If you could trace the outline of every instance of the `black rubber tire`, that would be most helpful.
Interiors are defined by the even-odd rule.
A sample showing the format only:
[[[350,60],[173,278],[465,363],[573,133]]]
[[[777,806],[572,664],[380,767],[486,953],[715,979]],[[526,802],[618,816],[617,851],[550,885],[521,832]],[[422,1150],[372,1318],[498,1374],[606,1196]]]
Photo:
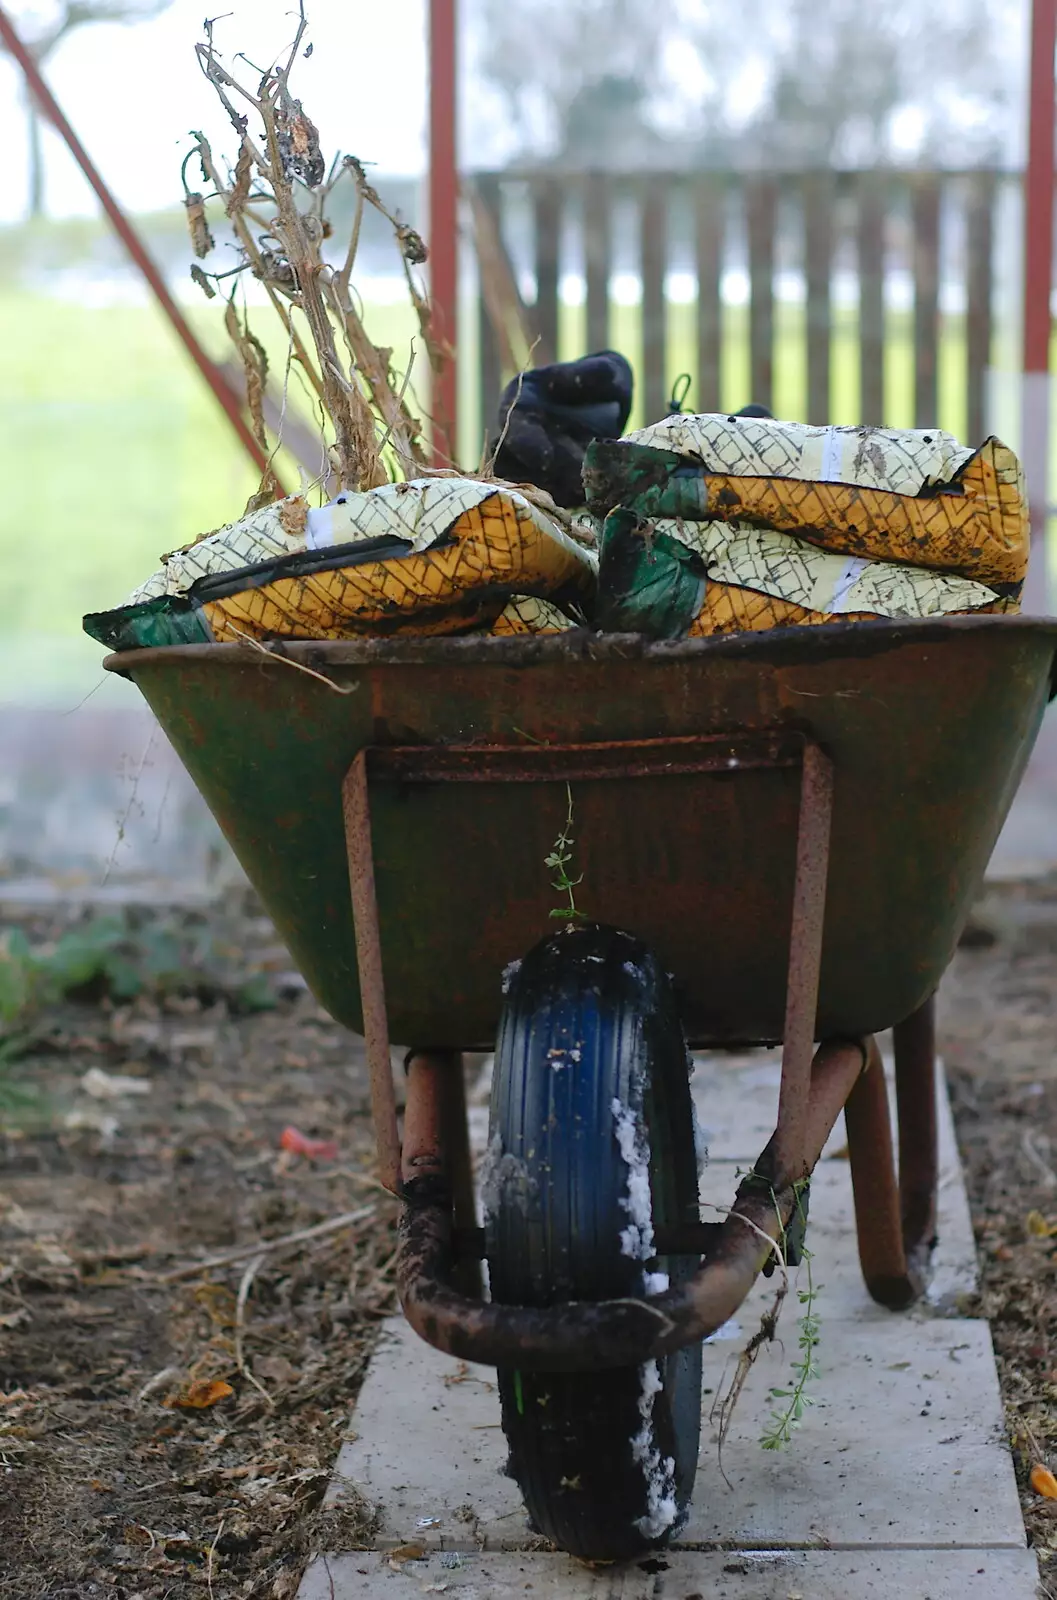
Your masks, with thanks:
[[[590,926],[569,929],[537,945],[510,978],[496,1047],[488,1159],[483,1183],[491,1299],[532,1306],[644,1293],[644,1271],[667,1272],[674,1283],[697,1267],[691,1258],[649,1260],[625,1252],[637,1239],[630,1235],[628,1141],[640,1171],[647,1157],[653,1225],[672,1225],[698,1217],[697,1171],[686,1047],[668,978],[653,954],[635,938],[613,929]],[[500,1369],[499,1385],[509,1462],[536,1531],[581,1559],[621,1560],[665,1545],[684,1522],[696,1470],[700,1426],[701,1346],[693,1345],[646,1367],[557,1374]]]

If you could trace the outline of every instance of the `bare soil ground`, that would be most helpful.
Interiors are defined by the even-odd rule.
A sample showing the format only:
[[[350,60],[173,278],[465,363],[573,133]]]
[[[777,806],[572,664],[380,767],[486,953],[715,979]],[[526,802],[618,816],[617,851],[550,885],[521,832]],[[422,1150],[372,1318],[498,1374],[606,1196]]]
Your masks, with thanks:
[[[268,923],[249,900],[211,913],[136,912],[100,969],[64,997],[39,1002],[6,1061],[0,1032],[0,1121],[4,1123],[0,1215],[0,1593],[22,1600],[183,1600],[192,1595],[290,1600],[310,1552],[356,1547],[370,1536],[370,1509],[352,1499],[323,1511],[328,1476],[382,1316],[393,1308],[394,1203],[374,1185],[363,1050],[303,993]],[[989,889],[941,993],[941,1029],[983,1268],[979,1310],[992,1321],[1028,1529],[1052,1595],[1057,1596],[1057,1504],[1031,1492],[1027,1474],[1041,1460],[1057,1470],[1057,1226],[1057,1088],[1057,881]],[[80,913],[8,918],[45,961]],[[337,1152],[312,1158],[281,1148],[284,1128],[335,1143]]]
[[[268,922],[250,907],[228,913],[211,935],[197,985],[184,969],[147,986],[127,1004],[103,996],[50,1005],[37,1016],[29,1052],[10,1069],[0,1213],[0,1590],[11,1596],[67,1597],[290,1596],[312,1543],[346,1547],[364,1538],[364,1508],[351,1503],[328,1515],[332,1528],[321,1527],[318,1511],[380,1317],[391,1311],[395,1205],[372,1181],[365,1068],[361,1047],[299,989]],[[161,927],[202,958],[200,917],[139,914],[129,953]],[[280,1148],[285,1127],[335,1142],[336,1157],[314,1160]],[[35,947],[62,932],[55,916],[20,922]],[[275,1242],[350,1212],[350,1225],[303,1240]],[[138,1078],[147,1091],[108,1093],[101,1075]],[[256,1005],[272,994],[274,1009],[245,1011],[242,998],[252,986]],[[10,1106],[21,1084],[34,1098]]]
[[[951,1087],[957,1132],[966,1173],[980,1265],[981,1293],[975,1311],[991,1323],[1029,1541],[1038,1549],[1045,1594],[1057,1600],[1057,1501],[1034,1494],[1028,1481],[1032,1466],[1042,1463],[1057,1474],[1057,878],[1040,882],[991,886],[982,899],[940,992],[940,1042]]]

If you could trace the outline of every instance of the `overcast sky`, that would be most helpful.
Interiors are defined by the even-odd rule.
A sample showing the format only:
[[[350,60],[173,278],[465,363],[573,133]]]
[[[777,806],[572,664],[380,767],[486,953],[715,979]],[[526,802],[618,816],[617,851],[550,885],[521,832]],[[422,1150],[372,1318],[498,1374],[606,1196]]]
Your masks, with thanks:
[[[46,68],[47,79],[82,142],[123,205],[135,212],[166,206],[180,198],[179,168],[192,127],[216,134],[218,148],[231,149],[214,93],[201,75],[194,52],[208,0],[175,0],[170,9],[154,20],[130,26],[98,24],[77,31],[60,47]],[[298,62],[293,87],[320,128],[324,151],[349,150],[389,173],[417,173],[424,168],[426,99],[426,0],[310,0],[312,58]],[[216,41],[223,55],[242,49],[257,65],[267,65],[292,39],[297,18],[288,0],[227,0],[233,14],[216,24]],[[0,56],[0,97],[5,123],[5,183],[0,188],[0,221],[16,220],[24,214],[26,199],[25,129],[20,110],[20,74],[11,59]],[[56,135],[47,130],[47,207],[52,216],[95,212],[95,199]]]

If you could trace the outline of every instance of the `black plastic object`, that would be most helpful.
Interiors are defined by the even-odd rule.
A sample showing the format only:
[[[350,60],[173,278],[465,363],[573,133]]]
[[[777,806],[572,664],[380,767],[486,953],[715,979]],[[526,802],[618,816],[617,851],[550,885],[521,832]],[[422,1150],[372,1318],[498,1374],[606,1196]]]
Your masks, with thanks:
[[[498,417],[499,432],[494,465],[495,474],[511,482],[529,483],[547,491],[559,506],[574,507],[585,503],[581,474],[586,447],[596,438],[618,438],[627,424],[632,402],[633,374],[627,359],[615,351],[602,351],[577,360],[524,371],[506,387],[500,401]]]
[[[648,1174],[653,1227],[697,1221],[697,1171],[685,1044],[668,978],[653,954],[638,940],[617,930],[592,925],[568,929],[534,947],[510,982],[496,1048],[488,1159],[483,1184],[492,1300],[530,1306],[644,1293],[661,1288],[663,1279],[647,1285],[646,1273],[667,1273],[674,1283],[696,1270],[696,1258],[641,1259],[651,1248],[643,1217],[643,1184]],[[499,1385],[511,1475],[518,1482],[533,1524],[541,1534],[581,1559],[619,1560],[665,1545],[684,1521],[696,1470],[700,1417],[701,1346],[695,1345],[641,1368],[562,1374],[499,1370]]]

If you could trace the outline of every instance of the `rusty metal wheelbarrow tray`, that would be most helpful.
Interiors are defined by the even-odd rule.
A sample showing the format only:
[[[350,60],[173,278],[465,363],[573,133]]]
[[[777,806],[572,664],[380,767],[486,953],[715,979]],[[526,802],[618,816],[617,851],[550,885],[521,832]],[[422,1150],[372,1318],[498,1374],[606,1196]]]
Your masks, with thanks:
[[[592,919],[631,930],[656,949],[676,978],[690,1043],[776,1042],[783,1036],[800,783],[796,742],[813,741],[832,761],[835,782],[816,1037],[860,1036],[900,1022],[931,994],[949,960],[1034,741],[1051,687],[1057,623],[1005,616],[828,626],[665,644],[579,633],[531,640],[481,638],[286,644],[279,658],[240,646],[189,646],[127,652],[105,663],[136,682],[177,750],[322,1005],[353,1030],[363,1030],[341,785],[358,756],[371,792],[370,825],[390,1036],[408,1045],[490,1047],[495,1037],[503,969],[545,932],[556,897],[544,861],[567,816],[567,783],[573,793],[577,906]]]

